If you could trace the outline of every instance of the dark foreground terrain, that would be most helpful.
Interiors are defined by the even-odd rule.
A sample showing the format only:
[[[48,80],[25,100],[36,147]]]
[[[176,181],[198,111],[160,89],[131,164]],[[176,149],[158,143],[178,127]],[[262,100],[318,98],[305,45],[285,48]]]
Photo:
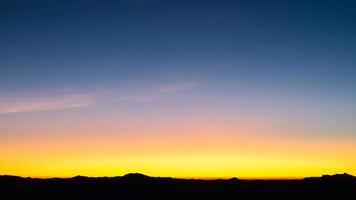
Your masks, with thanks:
[[[300,180],[255,180],[251,181],[234,178],[226,180],[197,180],[166,178],[151,177],[140,174],[128,174],[121,177],[112,177],[92,178],[79,176],[66,179],[55,178],[47,179],[24,178],[13,176],[0,176],[0,199],[356,199],[356,177],[346,174],[308,178]]]

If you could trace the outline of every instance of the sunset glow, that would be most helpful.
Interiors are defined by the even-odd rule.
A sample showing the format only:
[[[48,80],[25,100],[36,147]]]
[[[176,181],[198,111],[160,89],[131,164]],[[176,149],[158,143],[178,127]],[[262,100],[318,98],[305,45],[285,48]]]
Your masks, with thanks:
[[[223,3],[216,1],[109,1],[105,3],[98,1],[36,1],[30,2],[3,1],[0,5],[0,174],[36,177],[70,177],[78,175],[93,176],[119,176],[133,172],[156,176],[167,176],[185,178],[298,178],[345,172],[356,176],[356,56],[356,35],[354,6],[348,4],[299,2],[227,1]]]

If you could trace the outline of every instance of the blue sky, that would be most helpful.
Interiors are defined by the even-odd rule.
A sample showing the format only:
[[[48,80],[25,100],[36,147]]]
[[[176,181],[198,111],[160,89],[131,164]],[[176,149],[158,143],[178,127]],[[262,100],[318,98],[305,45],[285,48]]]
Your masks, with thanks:
[[[93,1],[1,1],[1,29],[0,38],[1,90],[11,90],[49,87],[53,88],[64,87],[90,87],[111,82],[147,81],[156,80],[167,81],[171,80],[184,81],[194,79],[203,79],[208,81],[239,80],[253,84],[282,85],[304,89],[313,88],[330,91],[340,91],[350,93],[350,85],[354,84],[355,62],[353,54],[355,50],[355,3],[351,1],[272,1],[268,2],[254,1],[109,1],[102,2]]]
[[[63,112],[73,121],[87,115],[94,117],[98,112],[110,116],[117,116],[116,109],[132,114],[132,120],[150,120],[150,114],[156,113],[158,122],[168,116],[185,116],[183,109],[193,110],[189,115],[198,117],[202,111],[207,116],[230,122],[249,119],[283,129],[289,134],[306,136],[354,138],[356,107],[356,59],[354,55],[356,51],[356,3],[352,1],[168,1],[161,0],[139,1],[9,1],[5,0],[0,2],[0,117],[2,126],[11,121],[31,119],[40,124],[43,115],[55,118]],[[10,130],[2,135],[14,134]]]

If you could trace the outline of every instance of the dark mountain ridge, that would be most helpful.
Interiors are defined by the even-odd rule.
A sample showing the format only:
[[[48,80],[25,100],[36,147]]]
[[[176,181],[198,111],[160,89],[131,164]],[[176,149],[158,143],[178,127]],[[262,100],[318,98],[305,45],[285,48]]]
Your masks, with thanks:
[[[152,177],[137,173],[131,173],[123,176],[111,177],[92,177],[78,176],[70,178],[50,178],[46,179],[36,178],[27,178],[5,175],[0,177],[0,197],[8,197],[5,199],[20,199],[29,198],[33,199],[52,198],[62,198],[69,199],[73,198],[84,199],[99,199],[104,198],[127,199],[140,199],[144,198],[155,199],[209,199],[213,198],[218,199],[232,198],[253,199],[269,198],[276,199],[342,199],[356,195],[356,177],[346,174],[324,175],[320,177],[310,177],[299,180],[243,180],[235,178],[229,179],[206,180],[194,179],[182,179],[167,177]]]

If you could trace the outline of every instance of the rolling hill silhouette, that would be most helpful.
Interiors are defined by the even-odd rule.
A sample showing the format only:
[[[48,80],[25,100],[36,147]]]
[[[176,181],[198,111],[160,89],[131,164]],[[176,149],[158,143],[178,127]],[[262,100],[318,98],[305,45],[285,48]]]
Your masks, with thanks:
[[[321,177],[310,177],[299,180],[241,180],[236,178],[228,179],[209,180],[189,179],[181,179],[166,177],[152,177],[137,173],[132,173],[119,177],[92,177],[78,176],[71,178],[51,178],[47,179],[31,178],[24,178],[16,176],[0,176],[0,199],[51,199],[55,198],[68,199],[148,199],[226,199],[230,198],[241,199],[349,199],[356,195],[356,177],[347,174],[325,175]]]

